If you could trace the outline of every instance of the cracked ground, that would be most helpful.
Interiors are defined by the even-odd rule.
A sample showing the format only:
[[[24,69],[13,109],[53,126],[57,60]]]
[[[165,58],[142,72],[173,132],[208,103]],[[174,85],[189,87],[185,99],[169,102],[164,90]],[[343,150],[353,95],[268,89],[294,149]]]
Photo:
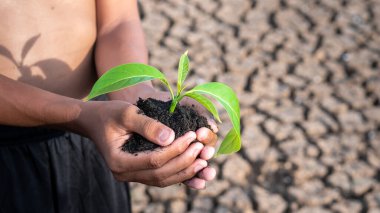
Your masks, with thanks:
[[[193,85],[210,81],[219,81],[230,85],[237,93],[241,103],[242,137],[242,149],[236,154],[218,157],[209,163],[218,170],[217,179],[207,184],[207,189],[200,191],[191,190],[180,184],[162,189],[132,183],[133,212],[218,212],[275,212],[380,212],[380,0],[374,0],[173,0],[141,1],[142,18],[150,54],[150,63],[166,73],[172,83],[176,81],[178,58],[188,48],[191,61],[191,72],[188,82]],[[230,127],[226,113],[222,113],[225,122],[219,126],[221,139]]]

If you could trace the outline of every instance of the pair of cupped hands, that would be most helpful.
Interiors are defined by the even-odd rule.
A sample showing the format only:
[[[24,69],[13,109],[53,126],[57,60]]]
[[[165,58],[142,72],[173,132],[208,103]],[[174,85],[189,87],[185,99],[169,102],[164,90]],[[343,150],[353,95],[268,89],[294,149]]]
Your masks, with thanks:
[[[170,97],[169,93],[153,89],[141,93],[137,96],[122,92],[117,92],[108,95],[112,101],[95,101],[88,105],[90,109],[80,115],[87,117],[87,121],[96,131],[87,130],[88,135],[95,143],[98,149],[103,156],[114,177],[119,181],[137,182],[153,186],[164,187],[179,183],[183,183],[193,189],[205,189],[207,181],[214,179],[216,175],[215,169],[210,167],[207,161],[213,157],[217,140],[217,127],[215,121],[211,119],[207,111],[201,105],[189,98],[184,98],[181,102],[182,105],[194,105],[197,111],[208,119],[210,125],[212,130],[204,127],[199,129],[194,132],[191,131],[176,139],[174,131],[163,124],[138,112],[139,110],[134,104],[138,98],[152,98],[167,101]],[[133,133],[138,133],[150,141],[163,147],[152,151],[138,153],[137,155],[132,154],[122,151],[121,147],[125,142]]]

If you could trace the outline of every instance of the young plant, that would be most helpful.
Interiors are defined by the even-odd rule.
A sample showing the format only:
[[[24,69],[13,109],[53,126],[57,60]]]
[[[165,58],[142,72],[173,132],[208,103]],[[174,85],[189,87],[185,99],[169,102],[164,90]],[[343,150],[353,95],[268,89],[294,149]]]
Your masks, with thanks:
[[[177,105],[181,100],[182,98],[187,97],[194,99],[204,106],[213,116],[218,122],[221,122],[216,108],[212,102],[204,95],[210,96],[216,99],[226,110],[232,123],[233,128],[228,133],[219,148],[217,155],[222,154],[228,154],[239,151],[241,146],[240,127],[240,109],[238,100],[233,90],[228,86],[222,83],[216,82],[212,82],[199,85],[185,92],[186,87],[184,83],[189,71],[189,59],[186,51],[181,57],[179,62],[178,71],[177,91],[175,95],[173,90],[163,73],[154,67],[145,64],[137,63],[131,63],[117,66],[112,68],[99,78],[92,89],[86,100],[88,100],[100,95],[119,90],[148,80],[158,79],[167,87],[171,95],[171,105],[169,111],[173,113]]]

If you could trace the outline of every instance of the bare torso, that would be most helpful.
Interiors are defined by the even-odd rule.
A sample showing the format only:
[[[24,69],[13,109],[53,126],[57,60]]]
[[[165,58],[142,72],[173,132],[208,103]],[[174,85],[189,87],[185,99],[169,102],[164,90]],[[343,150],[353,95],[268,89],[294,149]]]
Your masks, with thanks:
[[[93,48],[96,37],[96,25],[95,0],[82,0],[78,1],[66,0],[1,0],[0,7],[0,74],[4,75],[12,79],[20,81],[52,92],[71,97],[78,98],[83,98],[87,93],[91,87],[95,79],[96,73],[93,61]]]

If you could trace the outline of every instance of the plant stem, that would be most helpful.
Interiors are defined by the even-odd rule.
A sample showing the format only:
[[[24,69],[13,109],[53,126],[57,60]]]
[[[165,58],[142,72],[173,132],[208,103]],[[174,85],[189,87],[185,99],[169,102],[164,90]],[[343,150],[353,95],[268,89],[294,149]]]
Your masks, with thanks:
[[[171,114],[173,113],[178,103],[183,99],[184,95],[178,95],[180,96],[175,96],[175,98],[173,98],[169,111]]]
[[[178,103],[177,99],[176,98],[172,100],[171,105],[169,111],[171,115],[174,111]]]

